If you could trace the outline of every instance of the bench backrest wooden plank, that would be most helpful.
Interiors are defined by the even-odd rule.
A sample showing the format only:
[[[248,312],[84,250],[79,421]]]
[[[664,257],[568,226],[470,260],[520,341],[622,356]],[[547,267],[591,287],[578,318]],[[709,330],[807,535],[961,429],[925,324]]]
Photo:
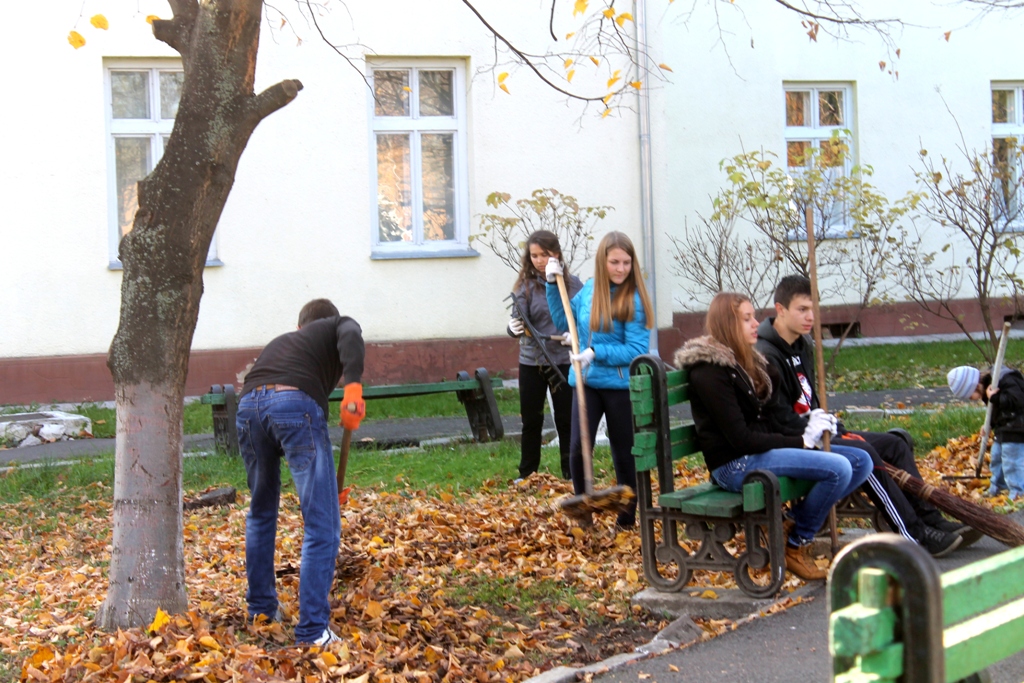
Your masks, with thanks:
[[[862,539],[844,550],[833,567],[830,590],[830,644],[834,657],[835,680],[866,681],[879,672],[876,663],[895,653],[884,677],[889,680],[957,682],[1024,649],[1024,554],[1023,546],[939,575],[936,563],[922,548],[889,533],[875,539]],[[898,612],[903,616],[897,621],[884,625],[881,618]],[[900,603],[892,605],[893,596],[900,596]],[[896,592],[891,589],[892,582],[900,587]]]
[[[957,681],[1011,656],[1024,648],[1024,597],[944,630],[943,637],[945,652],[945,677],[947,682]]]
[[[400,385],[363,386],[363,399],[371,399],[397,397],[406,397],[477,389],[481,386],[477,379],[470,380],[456,380],[433,383],[427,383]],[[225,405],[225,393],[208,393],[200,397],[200,403],[214,405]],[[327,398],[331,401],[339,401],[343,398],[344,390],[336,387]],[[500,378],[491,378],[490,383],[493,388],[500,388],[504,385]]]
[[[945,626],[949,626],[1001,604],[1013,598],[1024,597],[1024,547],[1020,547],[944,573],[941,578],[943,597],[943,621]]]

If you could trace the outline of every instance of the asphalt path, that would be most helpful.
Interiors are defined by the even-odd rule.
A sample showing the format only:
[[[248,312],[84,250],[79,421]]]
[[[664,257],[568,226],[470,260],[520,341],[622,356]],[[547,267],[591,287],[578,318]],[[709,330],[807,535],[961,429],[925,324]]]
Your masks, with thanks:
[[[825,585],[821,582],[810,595],[811,599],[774,615],[756,619],[713,639],[635,662],[592,677],[595,683],[678,683],[790,683],[806,681],[831,681],[831,662],[828,649],[828,618]],[[989,538],[984,538],[972,546],[936,561],[944,572],[1007,550],[1005,546]],[[1024,651],[989,668],[993,683],[1021,683],[1024,679]],[[1011,515],[1019,522],[1024,522],[1024,510]]]

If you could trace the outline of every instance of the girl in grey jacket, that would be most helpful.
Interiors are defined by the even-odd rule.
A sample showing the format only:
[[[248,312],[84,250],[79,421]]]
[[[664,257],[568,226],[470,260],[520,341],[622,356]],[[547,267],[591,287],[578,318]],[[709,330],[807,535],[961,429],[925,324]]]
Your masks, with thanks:
[[[522,424],[520,479],[525,478],[538,470],[540,463],[545,399],[550,390],[555,424],[559,441],[561,473],[563,478],[569,479],[569,456],[572,400],[571,389],[561,380],[548,361],[549,356],[562,377],[569,376],[569,338],[557,330],[552,320],[545,294],[544,270],[550,258],[563,258],[557,235],[544,229],[530,234],[524,249],[521,268],[513,290],[516,303],[508,328],[509,335],[519,338],[519,389]],[[571,297],[583,287],[581,282],[576,276],[566,275],[566,284]],[[533,329],[544,338],[539,339],[527,334],[527,326],[516,313],[527,317]],[[541,351],[543,344],[547,354]]]

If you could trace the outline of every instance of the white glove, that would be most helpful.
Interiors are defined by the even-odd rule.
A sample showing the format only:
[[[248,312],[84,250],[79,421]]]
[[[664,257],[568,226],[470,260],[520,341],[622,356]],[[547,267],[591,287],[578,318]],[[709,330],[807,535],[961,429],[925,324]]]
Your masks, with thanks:
[[[568,331],[560,337],[557,335],[552,335],[552,340],[558,340],[562,346],[572,347],[571,335]]]
[[[552,283],[556,282],[556,275],[561,276],[564,274],[562,265],[559,259],[555,257],[550,257],[547,265],[545,269],[545,277],[548,283]]]
[[[516,318],[511,318],[508,324],[508,329],[511,334],[516,337],[522,336],[524,333],[524,324],[522,319]]]
[[[822,432],[828,431],[833,435],[837,434],[838,419],[835,416],[821,409],[813,409],[809,416],[809,424],[813,421],[818,429],[819,427]]]
[[[595,359],[595,353],[592,347],[586,349],[578,354],[570,353],[570,361],[573,362],[579,361],[581,368],[586,368]]]
[[[809,449],[820,448],[822,445],[822,433],[826,430],[825,422],[820,419],[816,419],[812,414],[802,436],[804,448]]]

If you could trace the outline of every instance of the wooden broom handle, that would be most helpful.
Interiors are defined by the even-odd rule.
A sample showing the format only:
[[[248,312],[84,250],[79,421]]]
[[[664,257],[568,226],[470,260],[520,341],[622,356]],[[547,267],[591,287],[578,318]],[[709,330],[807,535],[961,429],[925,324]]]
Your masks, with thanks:
[[[807,205],[805,213],[805,226],[807,234],[808,256],[808,263],[810,276],[812,305],[814,320],[813,331],[815,347],[815,357],[819,404],[822,410],[827,411],[827,403],[824,360],[820,314],[819,295],[817,279],[814,227],[813,216],[813,206]],[[838,549],[837,515],[834,505],[829,511],[828,520],[831,548],[834,557]],[[826,430],[822,435],[823,450],[830,453],[830,432]]]
[[[587,415],[584,383],[581,364],[578,360],[573,360],[572,364],[576,379],[576,385],[581,445],[583,455],[584,475],[584,494],[593,495],[593,475],[592,448]],[[574,355],[579,355],[579,342],[576,324],[572,313],[571,304],[563,277],[560,273],[555,276],[569,330],[572,351]]]

